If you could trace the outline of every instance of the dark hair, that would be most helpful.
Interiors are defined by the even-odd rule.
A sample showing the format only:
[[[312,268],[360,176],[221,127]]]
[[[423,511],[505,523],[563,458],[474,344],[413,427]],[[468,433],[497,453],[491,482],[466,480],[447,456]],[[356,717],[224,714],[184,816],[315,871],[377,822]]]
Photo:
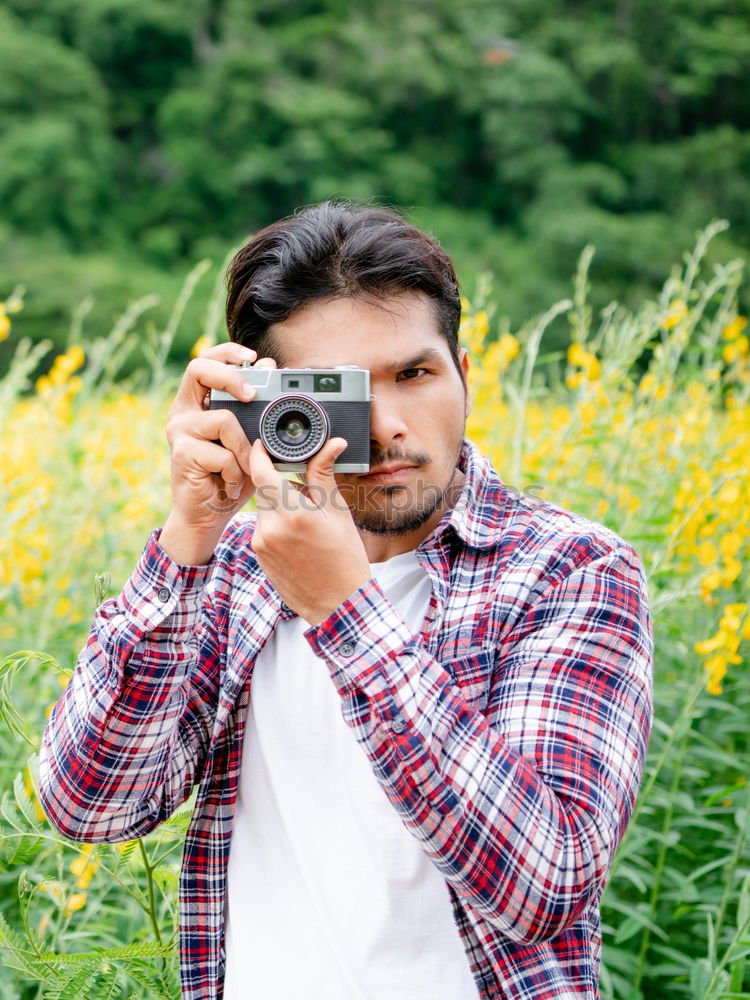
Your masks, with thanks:
[[[267,330],[271,324],[285,320],[293,311],[312,300],[364,295],[382,298],[408,291],[424,292],[434,305],[439,332],[447,339],[454,362],[458,368],[458,332],[461,308],[458,285],[452,260],[437,242],[390,209],[329,200],[304,209],[263,229],[235,254],[227,274],[226,324],[231,339],[281,362],[282,346]]]

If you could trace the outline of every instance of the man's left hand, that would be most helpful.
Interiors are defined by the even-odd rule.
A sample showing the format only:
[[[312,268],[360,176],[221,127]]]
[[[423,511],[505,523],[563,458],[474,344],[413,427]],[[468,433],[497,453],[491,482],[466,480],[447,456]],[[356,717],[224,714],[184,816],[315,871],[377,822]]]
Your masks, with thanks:
[[[252,444],[249,463],[252,479],[255,484],[258,516],[251,544],[261,567],[286,604],[312,625],[318,625],[371,577],[368,557],[348,507],[338,489],[333,472],[333,465],[346,446],[343,438],[333,438],[308,462],[304,487],[289,481],[275,468],[260,439]]]

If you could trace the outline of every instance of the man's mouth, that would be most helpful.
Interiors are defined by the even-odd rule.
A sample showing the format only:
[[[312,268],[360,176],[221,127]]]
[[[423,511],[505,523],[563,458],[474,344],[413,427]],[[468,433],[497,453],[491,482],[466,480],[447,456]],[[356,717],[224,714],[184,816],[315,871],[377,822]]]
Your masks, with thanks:
[[[372,483],[387,484],[396,484],[406,479],[416,467],[414,464],[404,463],[395,463],[391,465],[374,466],[369,472],[361,475],[361,479],[365,480]]]

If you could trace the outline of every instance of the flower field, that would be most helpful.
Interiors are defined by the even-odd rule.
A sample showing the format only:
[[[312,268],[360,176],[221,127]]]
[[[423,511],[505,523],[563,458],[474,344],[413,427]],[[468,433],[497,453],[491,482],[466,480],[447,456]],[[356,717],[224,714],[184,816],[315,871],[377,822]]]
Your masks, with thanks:
[[[472,355],[470,435],[491,458],[508,485],[605,523],[637,547],[648,574],[656,644],[656,716],[642,792],[604,895],[602,996],[611,1000],[750,998],[750,674],[750,356],[747,324],[736,308],[741,269],[734,261],[710,269],[705,262],[706,246],[723,224],[714,224],[666,281],[661,296],[632,313],[614,304],[594,317],[585,300],[591,251],[583,254],[571,297],[513,333],[493,313],[491,289],[480,290],[466,310],[461,337]],[[134,309],[106,336],[83,343],[74,324],[68,349],[48,362],[46,374],[32,378],[45,351],[19,338],[10,370],[0,382],[0,501],[5,527],[0,545],[0,1000],[178,998],[176,884],[188,806],[142,842],[91,846],[68,844],[46,823],[35,796],[35,760],[45,716],[71,671],[97,602],[120,589],[152,528],[162,523],[169,506],[169,461],[163,426],[179,373],[167,370],[164,360],[179,317],[153,339],[150,370],[124,384],[117,374]],[[0,307],[0,339],[16,338],[23,328],[22,300],[16,293]],[[545,332],[560,322],[570,323],[571,345],[565,352],[546,350]],[[215,315],[204,336],[215,337]]]

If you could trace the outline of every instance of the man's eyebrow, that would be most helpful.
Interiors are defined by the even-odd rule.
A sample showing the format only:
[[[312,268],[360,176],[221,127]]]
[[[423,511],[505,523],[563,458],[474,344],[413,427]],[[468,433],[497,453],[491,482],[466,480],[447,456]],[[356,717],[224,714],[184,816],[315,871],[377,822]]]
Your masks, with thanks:
[[[387,372],[397,372],[419,367],[425,364],[436,364],[445,362],[445,358],[442,352],[436,348],[426,348],[415,355],[402,361],[391,362],[387,361],[377,369]]]
[[[393,361],[385,360],[381,365],[371,368],[372,373],[378,372],[392,373],[406,370],[428,364],[438,365],[446,363],[446,356],[437,348],[425,348],[413,356],[404,360]],[[313,362],[309,363],[305,362],[307,366],[313,369],[326,369],[332,366]]]

